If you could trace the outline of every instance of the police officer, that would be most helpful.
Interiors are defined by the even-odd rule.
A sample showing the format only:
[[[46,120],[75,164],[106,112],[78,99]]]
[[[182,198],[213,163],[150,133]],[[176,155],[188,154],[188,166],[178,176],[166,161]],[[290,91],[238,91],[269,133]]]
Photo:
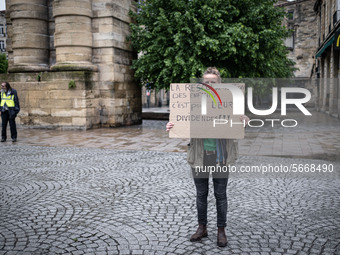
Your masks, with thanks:
[[[19,100],[17,95],[17,91],[15,89],[11,88],[10,84],[8,82],[4,82],[1,84],[0,105],[0,111],[2,122],[2,133],[1,142],[5,142],[7,138],[6,132],[7,126],[7,124],[9,121],[11,134],[12,142],[16,142],[17,140],[17,131],[16,127],[15,118],[19,112],[20,110]]]

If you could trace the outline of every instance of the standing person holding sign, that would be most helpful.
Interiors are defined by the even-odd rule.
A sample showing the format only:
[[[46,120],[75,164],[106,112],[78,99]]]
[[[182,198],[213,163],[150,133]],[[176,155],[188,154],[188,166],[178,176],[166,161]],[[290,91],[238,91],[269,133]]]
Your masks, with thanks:
[[[198,227],[195,233],[191,236],[190,241],[199,241],[203,238],[208,236],[207,227],[207,211],[208,205],[207,200],[209,189],[209,171],[200,171],[201,165],[203,168],[216,167],[217,163],[220,167],[225,167],[236,162],[238,151],[237,144],[231,139],[216,139],[210,138],[206,139],[196,138],[191,138],[188,146],[187,161],[191,167],[196,189],[196,199],[198,222]],[[213,172],[212,174],[214,187],[214,195],[216,199],[217,215],[217,245],[224,248],[227,244],[227,238],[225,233],[227,210],[227,205],[228,207],[226,190],[228,181],[228,171],[224,172]],[[203,76],[203,83],[220,83],[221,79],[219,71],[213,67],[208,67]],[[169,131],[175,124],[169,121],[166,126],[166,131]],[[249,122],[248,117],[243,115],[240,118],[241,121]]]

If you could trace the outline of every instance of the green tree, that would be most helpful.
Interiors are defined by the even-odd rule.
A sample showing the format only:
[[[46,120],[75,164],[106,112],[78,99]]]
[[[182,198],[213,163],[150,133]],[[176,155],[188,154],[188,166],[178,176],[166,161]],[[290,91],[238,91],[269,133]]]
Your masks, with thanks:
[[[6,56],[6,54],[2,53],[0,55],[0,73],[7,73],[8,63]]]
[[[286,28],[282,26],[282,20],[284,16],[284,11],[273,6],[274,0],[148,0],[138,5],[139,10],[137,13],[129,12],[136,22],[131,24],[131,34],[129,38],[134,49],[139,52],[144,53],[132,63],[136,78],[142,81],[148,80],[152,87],[157,89],[168,88],[170,83],[179,82],[189,82],[191,77],[200,77],[203,71],[209,66],[215,66],[220,70],[222,77],[288,77],[292,75],[293,69],[293,62],[287,59],[287,50],[283,43],[283,39],[288,36]]]

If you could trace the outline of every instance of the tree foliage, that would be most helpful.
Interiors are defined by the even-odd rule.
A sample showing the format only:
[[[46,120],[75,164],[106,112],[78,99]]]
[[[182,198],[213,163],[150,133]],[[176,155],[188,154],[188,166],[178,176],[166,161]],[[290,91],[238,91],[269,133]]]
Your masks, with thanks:
[[[139,11],[136,13],[130,12],[131,16],[135,19],[135,23],[131,24],[131,34],[129,38],[134,49],[143,54],[132,63],[136,78],[150,83],[153,89],[168,88],[170,83],[179,82],[189,82],[191,77],[200,77],[207,66],[216,66],[220,71],[222,77],[288,77],[292,75],[293,69],[293,62],[287,59],[287,50],[282,41],[287,35],[287,29],[281,25],[284,14],[283,10],[273,6],[274,0],[148,0],[138,5]]]
[[[2,53],[0,55],[0,73],[7,73],[8,63],[6,56],[6,54]]]

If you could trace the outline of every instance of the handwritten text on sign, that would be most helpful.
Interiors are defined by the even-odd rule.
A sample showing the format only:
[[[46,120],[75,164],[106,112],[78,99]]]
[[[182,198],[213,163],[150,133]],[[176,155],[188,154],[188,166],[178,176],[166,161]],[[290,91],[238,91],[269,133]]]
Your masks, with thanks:
[[[170,91],[170,121],[175,124],[170,133],[170,137],[177,138],[222,138],[239,139],[244,138],[244,123],[240,121],[240,115],[233,115],[233,96],[229,89],[226,88],[226,85],[231,85],[239,87],[244,91],[244,83],[225,84],[227,83],[205,85],[197,83],[179,83],[177,84],[171,84]]]

